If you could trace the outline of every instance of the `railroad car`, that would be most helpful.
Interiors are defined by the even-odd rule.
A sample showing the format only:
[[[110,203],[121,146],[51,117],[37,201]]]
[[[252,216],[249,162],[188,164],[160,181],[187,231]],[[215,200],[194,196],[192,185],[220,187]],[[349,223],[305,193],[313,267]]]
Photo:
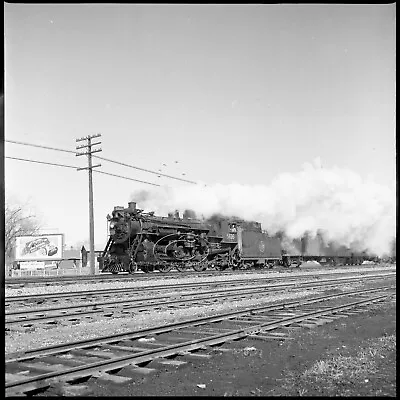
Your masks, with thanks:
[[[375,258],[364,252],[360,252],[345,246],[339,245],[333,242],[329,243],[326,242],[321,234],[317,233],[316,237],[309,234],[304,234],[302,238],[289,240],[282,234],[279,235],[281,240],[284,251],[286,251],[291,263],[300,264],[309,261],[316,261],[323,265],[360,265],[365,260],[371,261]]]

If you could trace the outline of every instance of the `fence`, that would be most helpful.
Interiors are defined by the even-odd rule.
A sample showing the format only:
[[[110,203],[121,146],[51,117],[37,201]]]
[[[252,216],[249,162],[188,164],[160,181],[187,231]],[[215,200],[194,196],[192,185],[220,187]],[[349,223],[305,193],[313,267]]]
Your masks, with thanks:
[[[90,275],[90,267],[78,267],[74,268],[63,268],[51,269],[29,270],[15,270],[13,269],[9,270],[7,276],[14,278],[35,277],[39,277],[44,276],[42,277],[55,276],[63,276],[86,275]],[[98,270],[96,267],[96,274],[98,274]]]

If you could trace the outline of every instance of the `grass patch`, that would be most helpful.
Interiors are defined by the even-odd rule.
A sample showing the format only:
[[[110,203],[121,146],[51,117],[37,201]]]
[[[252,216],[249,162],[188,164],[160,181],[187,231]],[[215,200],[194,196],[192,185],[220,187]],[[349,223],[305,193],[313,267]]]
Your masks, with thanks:
[[[396,389],[396,335],[391,335],[369,340],[360,346],[355,355],[345,355],[339,354],[326,360],[320,360],[316,362],[299,376],[292,375],[284,386],[285,392],[289,395],[295,395],[299,396],[308,395],[350,396],[354,395],[359,396],[362,391],[367,395],[378,395],[382,394],[391,396],[395,395]]]
[[[382,337],[369,342],[366,347],[361,348],[355,356],[344,356],[340,355],[327,360],[322,360],[317,362],[309,369],[304,372],[302,378],[315,378],[316,381],[324,380],[335,381],[340,381],[344,378],[351,379],[367,379],[372,374],[377,372],[377,361],[379,358],[383,359],[387,356],[389,352],[396,351],[396,335]]]

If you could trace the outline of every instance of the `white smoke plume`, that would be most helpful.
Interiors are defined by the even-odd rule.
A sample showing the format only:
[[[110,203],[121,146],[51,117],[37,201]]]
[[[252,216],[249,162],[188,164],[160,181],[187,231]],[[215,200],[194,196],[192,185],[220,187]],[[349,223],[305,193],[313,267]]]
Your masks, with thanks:
[[[235,216],[243,219],[261,222],[263,228],[272,234],[282,230],[289,238],[298,238],[307,233],[314,237],[319,231],[326,242],[332,242],[350,247],[358,251],[366,250],[377,255],[388,254],[396,231],[396,201],[395,190],[361,178],[358,174],[349,170],[336,167],[328,169],[321,168],[320,163],[317,159],[313,164],[305,164],[302,171],[295,173],[283,173],[278,176],[268,185],[218,184],[158,188],[150,191],[141,191],[132,194],[132,200],[138,202],[138,206],[148,211],[155,211],[157,215],[164,215],[177,209],[182,213],[187,208],[206,218],[218,213],[227,216]]]

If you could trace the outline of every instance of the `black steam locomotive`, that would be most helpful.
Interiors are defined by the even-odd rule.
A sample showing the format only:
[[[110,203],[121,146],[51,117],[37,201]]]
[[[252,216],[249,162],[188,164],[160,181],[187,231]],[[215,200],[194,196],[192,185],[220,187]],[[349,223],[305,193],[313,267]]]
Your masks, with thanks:
[[[191,268],[197,271],[202,271],[208,269],[246,269],[254,265],[267,266],[271,268],[275,265],[280,264],[290,266],[290,259],[282,249],[279,237],[271,237],[262,231],[260,223],[243,221],[215,216],[207,220],[199,220],[193,217],[193,213],[186,211],[182,217],[176,212],[165,217],[155,216],[152,212],[146,213],[136,207],[136,202],[130,202],[127,208],[115,206],[109,221],[109,239],[101,257],[98,257],[99,265],[102,272],[108,272],[117,273],[123,271],[135,272],[138,268],[145,272],[150,272],[156,269],[162,272],[167,272],[174,268],[181,271]]]
[[[261,229],[261,223],[231,218],[227,218],[216,215],[206,220],[196,219],[194,213],[187,210],[181,218],[177,211],[167,217],[155,216],[153,212],[147,213],[137,208],[135,202],[130,202],[127,208],[115,206],[109,221],[109,239],[101,257],[98,257],[100,271],[116,273],[124,271],[133,272],[139,269],[146,273],[156,270],[167,272],[174,268],[181,272],[191,268],[197,271],[203,271],[207,269],[247,269],[254,266],[271,268],[278,265],[285,267],[293,266],[298,267],[304,262],[312,260],[327,265],[356,265],[366,261],[380,261],[362,252],[356,252],[349,248],[331,243],[325,243],[321,235],[313,236],[304,235],[301,239],[289,239],[283,234],[270,235]]]

